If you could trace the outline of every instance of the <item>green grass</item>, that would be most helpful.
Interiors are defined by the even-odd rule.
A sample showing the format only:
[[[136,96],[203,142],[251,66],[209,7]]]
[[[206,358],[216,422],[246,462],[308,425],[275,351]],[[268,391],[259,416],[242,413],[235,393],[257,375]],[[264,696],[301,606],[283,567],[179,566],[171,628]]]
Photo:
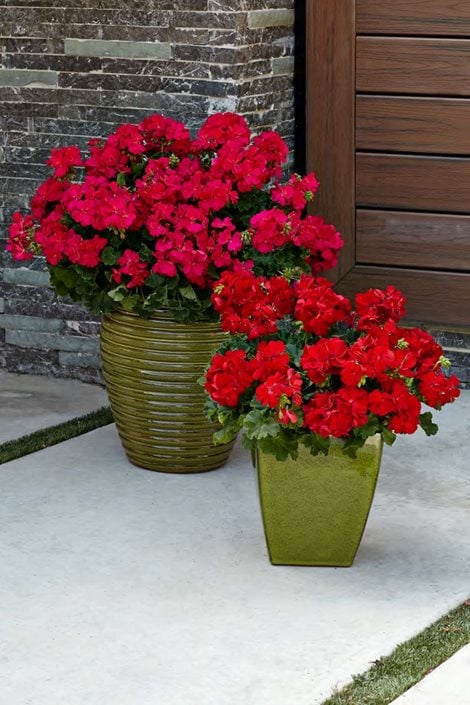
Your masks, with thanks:
[[[352,683],[326,700],[322,705],[387,705],[419,681],[470,641],[470,599],[462,605],[437,621],[422,632],[408,641],[400,644],[390,656],[379,659],[369,671],[355,677]]]
[[[109,407],[102,407],[96,411],[60,424],[40,430],[11,441],[0,444],[0,464],[13,460],[85,433],[113,422],[111,411]]]

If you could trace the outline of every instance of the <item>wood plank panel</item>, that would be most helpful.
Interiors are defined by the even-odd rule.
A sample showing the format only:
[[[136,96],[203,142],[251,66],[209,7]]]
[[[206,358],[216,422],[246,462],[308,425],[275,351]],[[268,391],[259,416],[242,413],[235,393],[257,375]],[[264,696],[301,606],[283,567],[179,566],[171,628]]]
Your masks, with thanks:
[[[356,193],[358,205],[386,209],[392,208],[404,210],[470,214],[470,158],[427,157],[358,153],[356,161]]]
[[[357,216],[356,243],[356,257],[359,264],[389,265],[407,267],[442,269],[470,272],[470,216],[462,216],[391,211],[373,211],[358,209]]]
[[[470,36],[470,3],[466,0],[357,0],[357,33],[378,34],[388,34],[417,35]]]
[[[339,276],[353,267],[355,254],[354,241],[355,215],[355,135],[354,126],[355,104],[355,0],[316,0],[307,4],[307,168],[316,172],[321,185],[313,208],[329,222],[334,224],[344,237],[346,243],[341,255],[338,271],[331,276]]]
[[[358,95],[357,100],[356,125],[356,144],[358,149],[405,152],[462,155],[470,155],[470,100],[466,99],[386,97],[384,96]]]
[[[470,40],[428,39],[359,37],[357,41],[357,91],[362,92],[454,96],[470,97]]]
[[[432,272],[423,270],[362,266],[356,266],[349,273],[336,287],[340,292],[350,296],[370,288],[383,288],[391,283],[407,295],[407,320],[429,323],[464,326],[470,326],[470,308],[468,304],[470,297],[470,275],[461,273]]]

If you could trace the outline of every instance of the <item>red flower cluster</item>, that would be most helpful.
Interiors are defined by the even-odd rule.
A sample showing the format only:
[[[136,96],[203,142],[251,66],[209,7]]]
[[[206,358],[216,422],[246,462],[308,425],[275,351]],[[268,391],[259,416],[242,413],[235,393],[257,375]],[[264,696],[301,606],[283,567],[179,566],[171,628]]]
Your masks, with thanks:
[[[30,260],[34,257],[31,248],[34,239],[34,219],[30,216],[23,217],[18,211],[13,216],[10,228],[10,238],[8,243],[6,249],[11,252],[14,259],[18,261],[26,260]]]
[[[355,297],[355,308],[347,298],[336,293],[327,280],[306,275],[289,284],[287,280],[258,278],[251,272],[243,271],[238,273],[225,272],[212,294],[214,306],[221,316],[224,329],[240,335],[223,346],[226,352],[217,355],[208,371],[206,389],[216,405],[231,409],[228,419],[248,419],[251,438],[257,438],[253,418],[261,425],[270,417],[299,438],[312,433],[324,438],[358,439],[366,424],[369,431],[411,434],[421,425],[430,433],[430,414],[422,414],[422,403],[437,409],[459,397],[458,378],[444,375],[443,368],[447,366],[442,349],[426,331],[397,325],[405,311],[403,294],[391,286],[384,290],[372,289]],[[217,370],[225,367],[225,360],[231,365],[224,389],[219,386],[214,396],[212,379]],[[243,385],[238,384],[239,375],[243,375]],[[273,297],[273,285],[277,291]]]
[[[31,215],[24,218],[15,213],[7,248],[15,259],[27,259],[38,252],[43,254],[51,267],[70,268],[74,278],[73,291],[82,293],[87,302],[98,294],[96,286],[109,291],[117,284],[129,289],[142,289],[138,294],[143,301],[159,283],[155,276],[167,279],[168,291],[179,300],[177,289],[195,287],[196,296],[208,301],[213,284],[223,271],[240,269],[240,263],[247,263],[259,274],[271,275],[282,268],[283,258],[287,267],[299,266],[304,270],[321,271],[335,265],[343,241],[335,229],[318,217],[304,214],[306,204],[313,199],[318,183],[313,173],[303,177],[292,175],[284,185],[279,182],[289,150],[277,132],[267,131],[253,138],[244,117],[231,113],[221,113],[208,118],[193,140],[184,124],[160,115],[149,116],[138,125],[123,124],[104,141],[91,140],[89,157],[83,161],[78,147],[70,146],[53,150],[47,162],[54,170],[54,174],[39,187],[31,202]],[[98,276],[93,278],[78,268],[98,269]]]
[[[302,324],[306,332],[326,336],[332,324],[347,319],[351,310],[351,305],[347,298],[334,292],[332,283],[325,279],[304,275],[292,287],[284,277],[275,277],[267,278],[257,277],[250,271],[225,272],[215,286],[212,299],[215,310],[221,315],[222,327],[228,332],[246,334],[249,340],[277,331],[277,321],[284,316],[291,315]]]
[[[276,332],[278,320],[291,312],[294,295],[286,279],[282,277],[264,278],[255,276],[250,270],[242,270],[235,272],[224,272],[214,289],[212,300],[215,310],[221,314],[223,330],[233,333],[246,333],[249,340],[271,333]]]
[[[243,350],[229,351],[223,355],[215,355],[212,361],[211,367],[207,374],[206,387],[211,396],[216,402],[232,408],[238,404],[240,396],[249,388],[252,383],[251,371],[252,367],[248,360]]]

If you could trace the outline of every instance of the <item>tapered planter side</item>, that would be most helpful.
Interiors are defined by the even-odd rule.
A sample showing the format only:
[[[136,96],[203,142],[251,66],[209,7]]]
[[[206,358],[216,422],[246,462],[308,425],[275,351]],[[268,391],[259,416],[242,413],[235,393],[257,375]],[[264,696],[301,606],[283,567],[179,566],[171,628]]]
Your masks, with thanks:
[[[341,454],[340,443],[333,442],[328,456],[312,456],[304,446],[299,445],[299,460],[277,461],[274,456],[256,452],[256,458],[262,515],[270,559],[273,564],[298,565],[348,566],[352,565],[364,531],[374,494],[380,466],[383,443],[379,435],[368,440],[354,460]]]
[[[212,436],[217,427],[206,419],[203,412],[205,400],[203,388],[197,383],[216,348],[223,340],[225,335],[217,323],[202,322],[185,324],[175,322],[167,311],[158,312],[147,320],[131,313],[118,311],[104,317],[101,335],[101,348],[104,377],[116,426],[128,459],[134,464],[152,470],[177,473],[203,472],[222,466],[228,458],[233,444],[213,446]]]

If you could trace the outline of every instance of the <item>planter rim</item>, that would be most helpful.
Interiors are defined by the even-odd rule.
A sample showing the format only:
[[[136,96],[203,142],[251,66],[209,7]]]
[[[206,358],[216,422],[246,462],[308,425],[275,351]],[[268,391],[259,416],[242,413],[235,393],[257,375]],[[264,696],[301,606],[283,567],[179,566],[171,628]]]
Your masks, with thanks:
[[[166,308],[157,309],[153,309],[149,315],[141,315],[132,311],[128,311],[123,308],[118,308],[104,314],[103,313],[103,318],[107,318],[116,315],[144,321],[162,319],[167,320],[177,325],[191,326],[200,324],[209,325],[216,325],[220,330],[220,321],[213,321],[206,317],[198,319],[197,321],[176,321],[170,309]]]

